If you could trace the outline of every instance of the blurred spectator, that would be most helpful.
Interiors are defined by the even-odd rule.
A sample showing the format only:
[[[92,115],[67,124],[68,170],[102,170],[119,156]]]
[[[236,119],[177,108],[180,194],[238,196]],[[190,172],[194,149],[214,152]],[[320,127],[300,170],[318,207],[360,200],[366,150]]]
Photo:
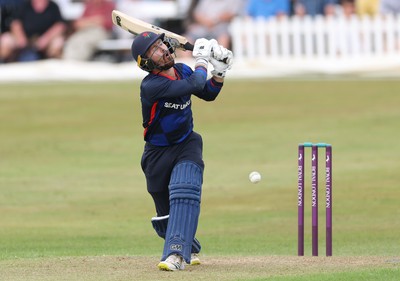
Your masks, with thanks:
[[[249,0],[246,8],[247,14],[251,17],[256,18],[260,17],[265,18],[275,17],[290,16],[290,0]]]
[[[6,32],[10,30],[11,21],[15,19],[15,15],[17,11],[17,10],[21,9],[22,4],[26,0],[12,0],[14,1],[8,0],[0,0],[0,34]]]
[[[58,5],[50,0],[28,0],[17,11],[15,17],[10,26],[10,31],[2,34],[0,38],[0,59],[8,62],[17,60],[20,61],[30,61],[45,58],[59,58],[62,52],[62,48],[64,44],[64,34],[66,26],[62,19]]]
[[[341,4],[342,12],[345,17],[349,18],[355,14],[355,5],[354,1],[356,0],[341,0]]]
[[[193,13],[190,15],[192,22],[187,27],[186,32],[186,36],[190,42],[194,42],[196,39],[204,37],[208,39],[215,38],[222,46],[229,48],[230,46],[229,24],[235,16],[239,15],[245,3],[243,0],[194,0],[198,3],[193,3],[192,9]]]
[[[290,0],[290,11],[289,15],[291,16],[295,15],[295,9],[294,9],[296,5],[295,5],[297,1],[298,0]]]
[[[112,35],[112,31],[113,25],[111,15],[112,11],[115,7],[113,2],[108,0],[85,0],[85,7],[83,15],[78,19],[73,22],[73,34],[68,38],[64,48],[63,58],[69,60],[82,60],[80,61],[90,60],[96,52],[98,43],[108,38]]]
[[[337,0],[297,0],[296,3],[295,10],[295,14],[299,16],[303,16],[308,15],[314,17],[318,15],[331,16],[335,15],[335,10],[337,2]]]
[[[400,14],[400,0],[380,0],[380,13],[383,14],[391,14],[396,15]]]
[[[190,3],[190,4],[187,8],[186,15],[186,19],[184,21],[184,25],[187,27],[195,23],[194,15],[194,11],[198,4],[199,0],[191,0]]]
[[[359,16],[368,16],[372,17],[376,16],[379,12],[379,1],[381,0],[356,0],[356,11]]]

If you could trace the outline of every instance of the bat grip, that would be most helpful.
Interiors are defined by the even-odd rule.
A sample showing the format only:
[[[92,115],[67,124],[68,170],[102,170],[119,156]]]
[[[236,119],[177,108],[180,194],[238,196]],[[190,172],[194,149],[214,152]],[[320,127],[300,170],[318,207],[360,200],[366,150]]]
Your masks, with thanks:
[[[194,45],[188,42],[186,42],[183,46],[185,50],[192,51],[193,51],[194,47]],[[227,63],[227,58],[226,58],[222,60],[222,62]]]
[[[192,51],[193,51],[194,47],[194,45],[188,42],[186,42],[183,46],[185,50]]]

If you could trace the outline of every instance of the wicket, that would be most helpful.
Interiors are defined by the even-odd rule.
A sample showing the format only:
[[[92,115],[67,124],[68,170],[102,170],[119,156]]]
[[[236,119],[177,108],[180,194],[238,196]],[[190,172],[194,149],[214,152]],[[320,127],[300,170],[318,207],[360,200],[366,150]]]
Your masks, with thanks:
[[[310,147],[311,149],[311,197],[312,227],[312,256],[318,256],[318,148],[325,148],[325,152],[326,156],[325,160],[326,164],[325,171],[325,189],[326,223],[326,256],[332,256],[332,147],[330,144],[322,143],[314,143],[306,142],[299,144],[298,149],[298,226],[298,256],[304,256],[304,177],[305,179],[304,170],[304,158],[305,148]]]

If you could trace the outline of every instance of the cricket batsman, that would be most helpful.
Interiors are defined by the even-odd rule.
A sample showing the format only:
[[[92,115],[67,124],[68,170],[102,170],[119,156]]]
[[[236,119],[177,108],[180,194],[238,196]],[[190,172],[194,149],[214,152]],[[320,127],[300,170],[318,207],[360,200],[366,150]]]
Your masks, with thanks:
[[[233,57],[232,52],[218,44],[216,40],[198,39],[194,45],[193,56],[195,60],[194,70],[186,64],[180,63],[175,63],[175,42],[163,34],[157,34],[150,32],[143,32],[134,39],[131,49],[134,58],[140,68],[149,73],[141,82],[140,90],[145,144],[141,162],[141,166],[146,178],[147,190],[153,199],[157,215],[150,220],[154,229],[158,235],[165,240],[162,256],[158,266],[160,270],[172,271],[183,270],[186,264],[201,264],[198,255],[201,249],[200,243],[195,237],[199,218],[204,166],[202,155],[202,137],[193,130],[192,102],[190,98],[194,96],[205,101],[214,101],[222,89],[227,70],[231,68]],[[208,79],[207,71],[210,63],[213,68],[212,77]]]

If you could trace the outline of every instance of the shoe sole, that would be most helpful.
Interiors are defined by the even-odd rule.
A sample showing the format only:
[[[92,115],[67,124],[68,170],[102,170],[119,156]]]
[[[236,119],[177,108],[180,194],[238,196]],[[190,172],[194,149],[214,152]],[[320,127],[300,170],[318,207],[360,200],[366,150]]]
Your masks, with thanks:
[[[195,260],[191,261],[190,265],[199,265],[202,263],[198,260]]]
[[[173,271],[184,270],[179,268],[173,269],[172,269],[166,264],[162,262],[158,264],[158,268],[163,271]]]
[[[168,267],[168,265],[160,263],[159,265],[158,263],[158,268],[163,271],[174,271]]]

